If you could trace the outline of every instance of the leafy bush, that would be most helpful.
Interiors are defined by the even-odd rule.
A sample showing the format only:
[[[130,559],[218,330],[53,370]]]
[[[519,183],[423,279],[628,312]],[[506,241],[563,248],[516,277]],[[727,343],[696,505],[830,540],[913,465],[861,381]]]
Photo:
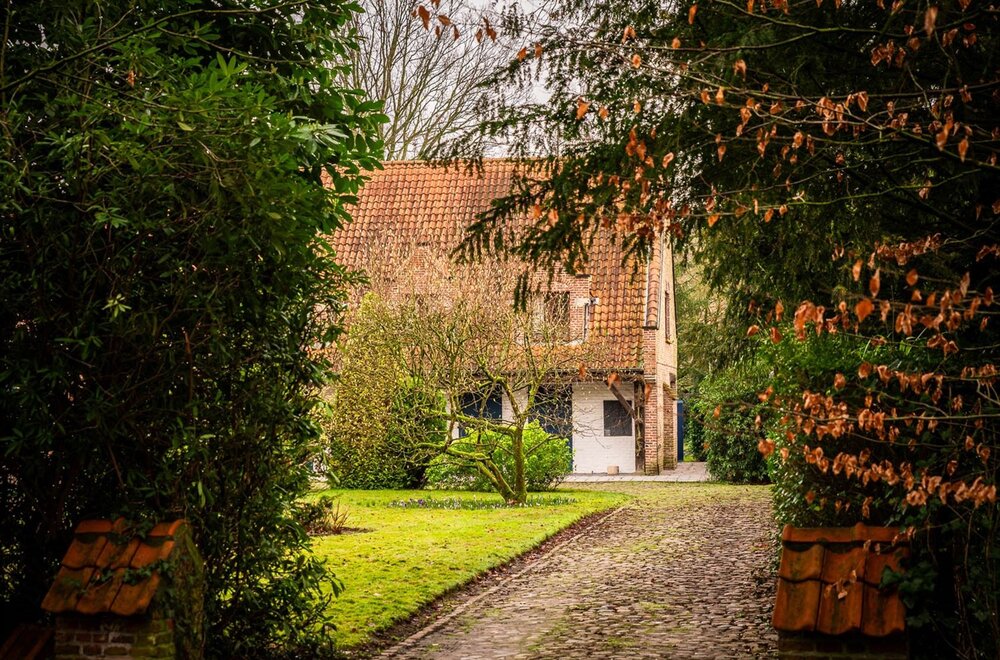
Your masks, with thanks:
[[[332,487],[352,489],[408,489],[421,487],[425,483],[426,459],[421,458],[411,446],[390,435],[376,439],[361,431],[354,437],[328,436],[325,459],[327,474]]]
[[[700,428],[692,442],[701,444],[700,452],[705,458],[709,472],[718,480],[735,483],[765,483],[769,481],[767,463],[757,448],[765,433],[756,424],[757,415],[766,414],[766,410],[757,397],[757,393],[765,388],[766,376],[762,362],[752,357],[705,378],[700,384],[691,406],[692,426]],[[694,454],[700,454],[697,445]]]
[[[446,438],[447,426],[443,416],[444,400],[404,374],[400,357],[401,347],[396,336],[385,331],[384,309],[376,296],[370,294],[365,297],[352,317],[346,341],[340,347],[340,377],[330,396],[331,414],[323,421],[326,438],[325,468],[332,486],[339,488],[364,489],[396,489],[419,488],[424,484],[426,466],[432,455],[417,446],[423,443],[440,443]]]
[[[998,507],[943,499],[936,493],[922,502],[907,491],[903,469],[913,469],[915,490],[935,474],[970,480],[984,473],[983,454],[967,444],[968,435],[956,424],[929,425],[918,422],[925,406],[934,405],[930,386],[917,396],[917,411],[897,441],[882,442],[854,426],[839,437],[793,426],[782,428],[777,419],[768,434],[775,447],[771,462],[775,482],[774,499],[777,520],[800,526],[847,526],[858,522],[912,528],[916,534],[904,575],[891,577],[907,607],[907,621],[913,641],[921,650],[917,657],[996,658],[996,626],[1000,587],[997,579]],[[886,343],[861,340],[849,335],[810,336],[804,341],[784,341],[776,347],[763,342],[759,350],[775,366],[773,382],[775,396],[790,395],[783,404],[787,409],[802,398],[800,390],[812,385],[816,394],[861,407],[868,398],[876,411],[881,400],[892,401],[884,409],[901,417],[909,402],[902,394],[897,374],[883,381],[876,373],[864,378],[858,373],[860,364],[897,366],[905,364],[915,374],[933,373],[941,368],[940,355],[916,350],[912,342]],[[962,626],[976,645],[947,656],[941,645],[942,631],[952,631]],[[845,470],[832,467],[842,458],[866,457],[852,478],[845,478]],[[881,478],[861,478],[862,471],[874,466]],[[951,410],[953,422],[961,411]]]
[[[684,446],[685,456],[689,456],[698,461],[707,461],[707,448],[705,444],[704,427],[701,421],[693,412],[690,401],[685,401],[684,430]]]
[[[83,518],[124,516],[137,522],[185,517],[190,521],[205,565],[206,654],[212,657],[262,657],[280,645],[297,645],[315,633],[333,577],[308,551],[309,539],[292,514],[295,501],[308,485],[308,461],[319,435],[312,414],[327,365],[310,347],[334,340],[337,317],[321,311],[342,309],[346,276],[320,236],[336,231],[348,218],[347,203],[362,183],[361,171],[378,166],[377,106],[337,82],[349,70],[351,4],[334,1],[219,3],[166,0],[157,3],[101,2],[99,13],[62,4],[26,3],[8,6],[2,70],[4,131],[0,139],[0,212],[4,225],[0,257],[0,484],[4,537],[0,544],[0,628],[36,614],[76,523]]]
[[[349,516],[349,512],[341,508],[339,499],[326,495],[317,499],[307,500],[297,503],[296,518],[309,535],[318,535],[341,534],[345,529]]]
[[[552,489],[571,471],[572,452],[565,439],[551,436],[542,429],[538,422],[531,422],[525,427],[523,435],[525,450],[525,476],[528,491],[536,492]],[[449,455],[440,455],[432,461],[427,471],[427,480],[430,487],[486,492],[494,490],[493,484],[473,464]],[[514,469],[511,437],[495,431],[482,431],[473,433],[453,445],[458,450],[472,452],[484,452],[491,456],[507,479],[513,480]]]

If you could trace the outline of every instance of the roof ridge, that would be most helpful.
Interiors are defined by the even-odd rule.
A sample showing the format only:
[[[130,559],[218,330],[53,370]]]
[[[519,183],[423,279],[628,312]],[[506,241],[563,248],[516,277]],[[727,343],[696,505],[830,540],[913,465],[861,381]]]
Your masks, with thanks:
[[[379,162],[383,164],[426,164],[432,166],[445,166],[455,163],[484,162],[509,162],[513,163],[539,161],[545,159],[536,157],[529,158],[507,157],[484,157],[479,159],[469,158],[459,158],[449,161],[439,161],[428,159],[387,159]]]

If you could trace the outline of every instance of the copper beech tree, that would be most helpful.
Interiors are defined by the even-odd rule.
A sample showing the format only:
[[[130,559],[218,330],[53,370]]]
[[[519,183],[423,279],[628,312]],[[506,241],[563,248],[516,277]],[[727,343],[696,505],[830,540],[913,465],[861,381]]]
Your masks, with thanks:
[[[766,435],[759,448],[773,461],[779,515],[804,524],[847,524],[859,520],[900,525],[912,532],[916,550],[904,589],[914,631],[930,631],[916,651],[935,657],[995,657],[1000,639],[996,488],[998,397],[995,383],[998,341],[992,290],[997,270],[1000,205],[1000,88],[997,40],[1000,11],[990,2],[914,0],[707,0],[670,4],[563,1],[498,24],[518,44],[507,65],[483,83],[494,95],[483,105],[479,129],[452,143],[442,156],[472,158],[499,142],[515,157],[535,157],[516,187],[473,225],[464,245],[468,256],[505,250],[542,264],[576,266],[583,260],[594,231],[613,231],[631,250],[645,251],[650,238],[666,231],[702,267],[707,283],[724,294],[729,337],[718,344],[727,356],[759,354],[773,361],[773,381],[759,393],[771,411],[759,421]],[[536,219],[532,232],[510,237],[502,220],[520,213]],[[507,84],[535,90],[535,102],[510,104],[500,92]],[[560,152],[545,152],[558,134]]]

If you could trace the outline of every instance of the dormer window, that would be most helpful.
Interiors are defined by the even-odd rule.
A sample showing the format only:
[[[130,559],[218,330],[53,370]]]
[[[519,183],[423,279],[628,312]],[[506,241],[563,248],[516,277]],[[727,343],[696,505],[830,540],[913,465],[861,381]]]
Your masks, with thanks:
[[[570,340],[570,292],[547,292],[537,302],[534,309],[535,334],[547,337],[553,340],[565,342]]]
[[[556,329],[558,336],[565,341],[569,339],[569,292],[554,292],[546,294],[545,299],[545,313],[546,321],[552,328]]]

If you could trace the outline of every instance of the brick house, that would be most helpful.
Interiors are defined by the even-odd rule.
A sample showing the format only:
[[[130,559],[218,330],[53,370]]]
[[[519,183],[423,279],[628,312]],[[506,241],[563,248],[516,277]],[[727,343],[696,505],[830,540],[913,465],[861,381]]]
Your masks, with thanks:
[[[669,240],[662,236],[644,262],[623,261],[621,247],[610,240],[606,232],[599,232],[589,251],[588,261],[575,276],[560,272],[546,279],[545,305],[561,307],[568,320],[567,343],[600,346],[600,361],[589,364],[585,375],[558,389],[557,407],[571,416],[569,437],[574,453],[574,473],[603,473],[616,466],[620,472],[654,474],[677,465],[676,371],[677,367],[676,327],[673,298],[673,260]],[[358,205],[352,208],[353,222],[333,235],[332,242],[339,262],[355,270],[370,270],[389,260],[403,260],[439,269],[460,242],[466,226],[495,199],[509,194],[517,165],[508,160],[486,160],[481,171],[467,171],[465,167],[438,168],[419,161],[387,162],[383,171],[374,173],[359,195]],[[500,396],[486,405],[497,416],[508,417],[511,402]]]

